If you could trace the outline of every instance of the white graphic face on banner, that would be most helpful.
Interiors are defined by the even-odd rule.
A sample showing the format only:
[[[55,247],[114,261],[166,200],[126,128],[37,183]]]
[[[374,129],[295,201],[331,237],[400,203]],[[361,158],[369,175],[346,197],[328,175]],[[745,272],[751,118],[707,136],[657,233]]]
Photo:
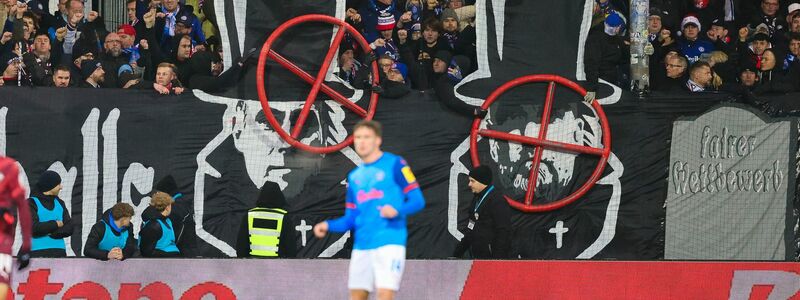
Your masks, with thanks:
[[[488,33],[493,29],[496,36],[498,58],[503,59],[503,39],[507,18],[504,1],[492,0],[477,0],[476,5],[476,21],[478,70],[466,77],[456,87],[455,95],[465,103],[472,105],[481,105],[485,99],[459,94],[459,88],[472,82],[492,77],[492,72],[502,72],[501,63],[489,61]],[[596,115],[575,116],[571,111],[560,116],[554,115],[548,130],[547,138],[563,142],[601,148],[601,128]],[[592,258],[609,244],[614,237],[621,194],[621,184],[619,179],[625,169],[620,161],[612,151],[608,161],[608,169],[611,173],[597,181],[597,186],[609,185],[613,189],[605,214],[603,227],[596,240],[579,254],[575,258]],[[574,175],[575,159],[577,155],[558,151],[544,150],[537,183],[537,191],[548,190],[561,191]],[[523,155],[521,146],[490,140],[490,154],[499,167],[499,172],[519,172],[519,176],[515,176],[513,186],[527,189],[527,180],[533,152]],[[455,149],[451,156],[452,165],[449,182],[448,231],[459,241],[464,235],[458,229],[459,192],[463,190],[459,188],[458,176],[468,175],[469,170],[460,159],[469,153],[469,137]],[[583,12],[583,18],[579,40],[575,41],[579,49],[577,57],[571,61],[576,62],[576,79],[585,80],[583,61],[584,45],[591,23],[591,17],[594,1],[586,0]],[[620,101],[622,89],[600,79],[601,84],[606,84],[612,88],[612,94],[604,97],[598,96],[597,101],[602,105],[610,105]],[[522,128],[516,128],[515,134],[523,133],[525,136],[538,137],[539,124],[530,121]],[[487,13],[491,5],[494,20],[493,24],[488,22]],[[486,128],[492,111],[481,124],[481,128]],[[501,159],[502,148],[508,147],[508,156]],[[531,120],[535,118],[532,114],[526,118]],[[563,243],[569,243],[565,236]],[[492,66],[493,62],[499,65]]]
[[[291,181],[298,190],[308,174],[292,174],[300,171],[287,168],[286,152],[290,147],[271,127],[261,113],[262,107],[258,101],[226,98],[210,95],[200,91],[195,91],[195,95],[203,101],[227,106],[223,120],[224,126],[223,131],[198,154],[198,169],[195,180],[195,217],[198,236],[224,253],[230,256],[236,256],[235,251],[231,246],[208,233],[202,228],[205,176],[209,175],[218,178],[222,175],[219,172],[205,160],[222,142],[232,136],[236,148],[243,154],[248,175],[255,186],[259,188],[267,181],[276,182],[285,193]],[[234,43],[240,51],[237,56],[227,50],[223,54],[223,61],[230,62],[243,53],[246,36],[245,24],[247,13],[247,0],[233,0],[233,20],[227,20],[224,1],[215,1],[214,6],[218,24],[228,24],[228,26],[220,26],[220,37],[223,45],[230,45],[225,49],[233,49]],[[340,143],[347,138],[348,132],[344,125],[345,112],[338,103],[330,100],[325,101],[330,113],[322,123],[319,111],[313,108],[307,126],[316,119],[319,131],[299,140],[305,144],[315,143],[328,146]],[[271,101],[270,105],[274,115],[285,131],[289,132],[291,128],[290,119],[291,114],[302,109],[303,101]],[[319,257],[331,257],[343,249],[346,241],[350,236],[348,232],[321,253]],[[349,88],[348,84],[340,80],[333,72],[338,69],[338,60],[334,59],[331,64],[326,75],[325,81],[336,81]],[[355,164],[361,163],[360,159],[352,148],[346,146],[340,152]],[[336,0],[335,16],[340,19],[344,18],[345,0]],[[360,101],[364,91],[353,90],[353,94],[349,99],[354,102]],[[231,38],[230,29],[235,29],[237,40]],[[335,37],[332,31],[331,40]]]
[[[527,191],[529,174],[534,152],[532,147],[524,147],[519,144],[489,139],[489,149],[492,160],[497,164],[499,173],[497,178],[513,178],[513,184],[506,184],[506,188],[513,185],[516,194],[523,194]],[[546,139],[569,144],[574,144],[597,148],[601,146],[601,133],[599,121],[595,117],[586,115],[576,118],[572,111],[566,111],[563,116],[555,118],[553,122],[549,124]],[[543,150],[536,186],[537,195],[544,191],[556,192],[561,191],[569,184],[573,177],[575,162],[578,154],[571,152]],[[511,125],[511,134],[518,134],[522,132],[524,136],[539,137],[540,124],[536,122],[528,122],[516,118],[505,124],[523,124],[522,128],[515,128]],[[484,123],[499,125],[489,113]],[[536,113],[523,108],[529,116]],[[509,129],[509,125],[501,128]]]

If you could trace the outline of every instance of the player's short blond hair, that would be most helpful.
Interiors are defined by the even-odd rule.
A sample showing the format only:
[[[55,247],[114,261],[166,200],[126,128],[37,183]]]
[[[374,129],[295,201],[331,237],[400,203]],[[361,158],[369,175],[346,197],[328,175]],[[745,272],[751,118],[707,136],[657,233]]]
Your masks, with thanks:
[[[157,211],[162,212],[170,205],[174,203],[174,201],[172,197],[167,194],[163,192],[156,192],[151,196],[150,206],[153,206]]]

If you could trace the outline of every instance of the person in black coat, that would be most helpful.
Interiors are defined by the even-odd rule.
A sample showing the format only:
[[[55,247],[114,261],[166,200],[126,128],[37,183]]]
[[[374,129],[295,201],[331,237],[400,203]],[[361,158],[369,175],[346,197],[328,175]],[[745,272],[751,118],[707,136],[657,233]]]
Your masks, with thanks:
[[[174,201],[172,197],[163,192],[156,192],[152,195],[150,206],[146,208],[142,215],[143,224],[140,233],[140,251],[142,256],[147,257],[159,257],[163,258],[170,257],[179,257],[181,253],[177,245],[176,240],[177,235],[173,223],[168,216],[171,214]]]
[[[453,256],[460,257],[469,249],[474,259],[504,259],[511,258],[510,248],[511,240],[511,210],[503,195],[492,183],[492,172],[487,166],[480,166],[473,169],[469,175],[469,187],[475,195],[469,211],[469,219],[465,235],[456,247]]]
[[[590,102],[593,101],[598,87],[599,78],[619,86],[626,86],[622,66],[627,66],[630,59],[630,53],[629,46],[625,41],[621,35],[625,27],[624,19],[617,13],[613,12],[603,22],[592,27],[589,32],[585,46],[587,50],[584,55],[586,79],[585,87],[587,91],[585,99]]]
[[[195,257],[197,250],[197,236],[194,218],[194,207],[191,198],[185,198],[180,191],[174,178],[172,175],[167,175],[158,182],[154,189],[157,191],[165,193],[173,199],[174,203],[171,207],[171,212],[168,217],[171,221],[176,235],[176,243],[181,252],[181,255],[185,257]]]
[[[73,234],[73,223],[64,201],[57,197],[62,188],[60,175],[52,171],[45,171],[40,177],[36,185],[36,191],[34,191],[29,199],[29,206],[31,211],[32,223],[33,250],[30,257],[66,257],[66,246],[63,239]],[[60,210],[61,214],[55,213]]]
[[[117,203],[112,208],[105,211],[101,219],[92,227],[84,247],[84,255],[95,259],[104,261],[111,260],[123,260],[132,257],[137,249],[136,242],[133,231],[131,229],[131,219],[134,214],[133,208],[130,204],[124,203]]]
[[[280,209],[288,212],[288,206],[285,197],[277,183],[267,181],[262,187],[256,203],[256,208]],[[297,254],[296,243],[297,239],[295,226],[292,225],[291,217],[291,213],[286,213],[283,218],[283,224],[280,232],[278,248],[278,258],[294,258]],[[238,234],[236,247],[237,257],[251,257],[248,224],[248,214],[245,212]]]

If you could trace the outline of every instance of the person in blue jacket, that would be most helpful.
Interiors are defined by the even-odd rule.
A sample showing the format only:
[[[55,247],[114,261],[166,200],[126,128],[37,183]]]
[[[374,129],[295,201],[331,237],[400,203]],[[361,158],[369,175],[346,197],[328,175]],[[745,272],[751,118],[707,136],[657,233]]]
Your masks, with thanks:
[[[73,225],[66,204],[58,196],[62,188],[60,176],[56,172],[47,170],[41,175],[29,200],[29,206],[31,211],[32,221],[32,248],[31,257],[66,257],[66,246],[64,238],[71,236],[73,233]]]
[[[143,257],[178,257],[181,253],[176,242],[176,233],[172,221],[168,218],[172,210],[173,198],[169,195],[163,192],[156,192],[152,195],[150,206],[145,209],[142,215],[143,224],[140,233],[140,252]]]
[[[84,247],[84,256],[104,261],[111,260],[123,260],[132,257],[137,249],[133,231],[132,232],[131,219],[134,214],[134,209],[130,204],[124,203],[117,203],[110,209],[105,211],[101,219],[92,227]]]

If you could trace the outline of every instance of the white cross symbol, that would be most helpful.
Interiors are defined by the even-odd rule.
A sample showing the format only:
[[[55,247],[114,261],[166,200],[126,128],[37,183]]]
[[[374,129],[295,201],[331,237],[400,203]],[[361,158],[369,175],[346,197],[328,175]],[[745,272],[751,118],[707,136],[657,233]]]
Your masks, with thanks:
[[[314,228],[306,223],[306,220],[302,219],[299,225],[294,228],[301,233],[301,244],[304,248],[306,245],[306,240],[307,232]]]
[[[559,249],[562,247],[563,238],[563,234],[567,232],[568,232],[569,228],[563,227],[564,224],[563,221],[557,221],[555,227],[549,229],[549,232],[555,234],[556,236],[556,248]]]

